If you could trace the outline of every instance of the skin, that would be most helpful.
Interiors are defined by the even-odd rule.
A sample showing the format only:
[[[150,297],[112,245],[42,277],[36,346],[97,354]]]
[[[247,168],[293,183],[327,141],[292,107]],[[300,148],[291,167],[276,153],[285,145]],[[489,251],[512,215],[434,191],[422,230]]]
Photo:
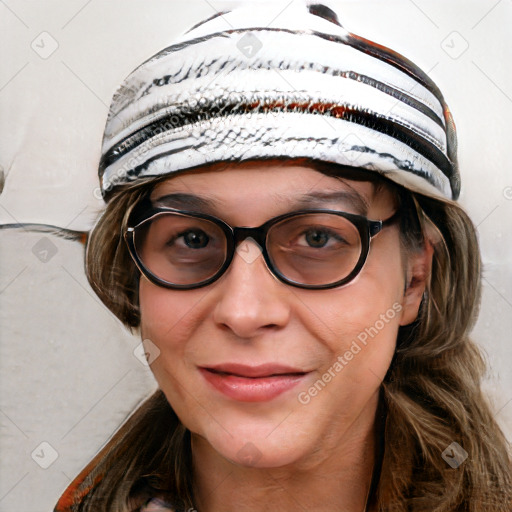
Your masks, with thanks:
[[[151,340],[161,352],[151,366],[158,384],[185,426],[191,431],[197,506],[202,512],[259,511],[269,510],[294,511],[300,510],[361,512],[364,508],[375,458],[375,419],[379,389],[393,356],[399,326],[409,324],[416,318],[431,263],[431,246],[405,260],[400,250],[398,224],[391,225],[373,238],[368,259],[360,274],[348,285],[328,290],[304,290],[281,283],[268,271],[262,256],[249,263],[237,253],[227,272],[217,282],[195,290],[172,290],[159,287],[142,277],[139,285],[142,338]],[[372,183],[337,179],[300,165],[280,165],[274,162],[233,164],[221,170],[212,169],[186,173],[159,183],[152,193],[153,200],[172,193],[192,194],[213,201],[214,209],[208,212],[235,226],[258,226],[272,217],[297,209],[293,202],[311,191],[349,191],[358,193],[368,205],[368,219],[387,219],[395,212],[391,193],[385,189],[374,195]],[[310,373],[301,384],[267,402],[248,403],[228,398],[209,385],[197,367],[229,362],[251,365],[270,362],[286,364]],[[387,321],[349,361],[344,355],[358,336],[387,313]],[[359,214],[354,203],[315,203],[312,207],[325,207]],[[331,380],[313,396],[307,391],[330,370]],[[332,369],[340,355],[346,363],[339,372]],[[310,397],[306,404],[298,400],[299,393]]]

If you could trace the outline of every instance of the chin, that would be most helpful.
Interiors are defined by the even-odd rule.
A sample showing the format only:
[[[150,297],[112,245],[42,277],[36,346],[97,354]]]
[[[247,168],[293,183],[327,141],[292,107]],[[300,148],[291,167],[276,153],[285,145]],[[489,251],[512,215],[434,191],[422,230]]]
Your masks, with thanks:
[[[283,419],[286,415],[282,414],[280,419],[281,425],[274,421],[258,419],[245,420],[223,419],[219,416],[219,424],[212,424],[206,425],[196,433],[205,442],[220,456],[239,466],[257,468],[276,468],[290,465],[294,465],[307,458],[308,454],[313,453],[318,441],[313,429],[303,426],[295,425],[288,421]],[[229,425],[229,429],[225,430],[219,425]]]
[[[279,440],[276,442],[270,442],[264,439],[230,439],[226,442],[212,440],[210,443],[213,449],[221,456],[236,465],[241,467],[265,469],[274,468],[278,468],[297,464],[302,458],[302,447],[292,444],[285,445]]]

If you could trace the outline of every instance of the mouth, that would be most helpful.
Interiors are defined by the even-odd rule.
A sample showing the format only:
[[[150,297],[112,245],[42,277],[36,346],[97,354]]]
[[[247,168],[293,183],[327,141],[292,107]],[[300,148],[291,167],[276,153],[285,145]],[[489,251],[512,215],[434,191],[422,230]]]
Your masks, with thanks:
[[[247,378],[260,378],[273,377],[285,375],[302,375],[308,372],[296,368],[272,363],[253,366],[230,363],[223,364],[214,366],[204,367],[204,369],[216,374],[232,375]]]
[[[282,365],[268,364],[253,366],[234,364],[224,364],[208,367],[199,367],[200,371],[207,382],[218,391],[229,398],[244,402],[258,402],[269,401],[290,390],[303,381],[310,372]]]

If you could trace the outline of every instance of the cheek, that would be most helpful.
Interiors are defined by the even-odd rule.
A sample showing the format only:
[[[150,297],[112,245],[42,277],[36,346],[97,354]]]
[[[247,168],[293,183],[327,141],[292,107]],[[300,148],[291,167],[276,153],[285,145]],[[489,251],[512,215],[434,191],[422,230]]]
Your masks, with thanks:
[[[363,381],[373,374],[381,380],[385,375],[394,353],[403,304],[403,275],[402,264],[396,238],[396,244],[386,250],[386,244],[375,245],[361,274],[352,282],[343,288],[326,291],[321,294],[309,294],[303,298],[309,314],[309,323],[310,329],[320,333],[331,354],[331,360],[336,361],[341,356],[344,371],[352,380]],[[306,310],[303,319],[307,315]]]
[[[399,324],[400,314],[402,307],[399,302],[386,302],[370,309],[367,313],[361,317],[357,325],[352,329],[348,337],[350,345],[344,347],[343,359],[348,362],[358,360],[356,364],[351,363],[351,367],[347,367],[347,372],[357,384],[366,384],[378,386],[383,380],[388,369],[395,351]]]
[[[361,349],[358,355],[361,361],[361,367],[380,381],[384,378],[396,348],[396,342],[403,306],[403,275],[402,262],[396,241],[395,250],[383,250],[384,244],[368,260],[365,273],[361,275],[360,287],[353,294],[353,303],[358,305],[354,309],[354,318],[355,322],[351,334],[351,352],[356,352]]]
[[[377,295],[377,290],[373,289],[375,296],[360,298],[358,293],[351,294],[350,300],[337,302],[341,309],[336,312],[331,311],[331,315],[325,318],[332,334],[329,338],[330,351],[334,360],[340,361],[347,373],[354,381],[365,382],[368,372],[382,380],[386,372],[394,352],[402,307],[400,301],[394,300],[392,296]]]
[[[194,408],[194,402],[190,403],[189,399],[193,388],[193,384],[188,384],[190,378],[192,366],[190,354],[191,349],[189,341],[200,324],[198,316],[200,311],[200,304],[206,293],[204,290],[175,291],[156,286],[142,278],[139,288],[139,299],[141,315],[141,335],[144,340],[150,340],[159,350],[158,355],[151,364],[150,368],[159,386],[162,390],[180,418],[189,418]]]
[[[183,356],[187,349],[187,342],[192,336],[195,330],[200,327],[201,303],[207,293],[204,289],[184,291],[169,290],[155,285],[142,278],[139,289],[139,298],[141,317],[141,334],[143,339],[149,339],[159,348],[166,363],[176,364],[177,361],[183,361]],[[156,370],[160,365],[161,361],[156,361],[151,369]]]
[[[139,299],[141,318],[141,327],[143,334],[151,332],[161,333],[166,330],[171,331],[174,325],[179,323],[180,319],[186,320],[187,314],[194,308],[194,302],[188,292],[170,290],[153,284],[148,281],[144,278],[141,278],[139,286]]]

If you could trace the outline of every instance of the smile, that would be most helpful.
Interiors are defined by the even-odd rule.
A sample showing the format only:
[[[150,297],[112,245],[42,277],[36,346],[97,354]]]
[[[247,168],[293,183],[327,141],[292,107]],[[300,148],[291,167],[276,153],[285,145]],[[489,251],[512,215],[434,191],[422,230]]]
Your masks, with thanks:
[[[271,364],[256,366],[247,366],[235,364],[225,364],[212,367],[201,367],[200,371],[207,382],[219,392],[232,399],[244,402],[258,402],[269,401],[294,387],[304,380],[308,373],[294,368]]]

